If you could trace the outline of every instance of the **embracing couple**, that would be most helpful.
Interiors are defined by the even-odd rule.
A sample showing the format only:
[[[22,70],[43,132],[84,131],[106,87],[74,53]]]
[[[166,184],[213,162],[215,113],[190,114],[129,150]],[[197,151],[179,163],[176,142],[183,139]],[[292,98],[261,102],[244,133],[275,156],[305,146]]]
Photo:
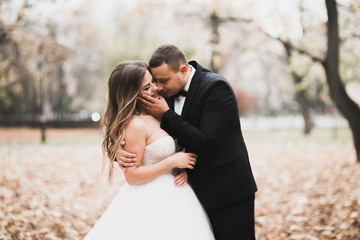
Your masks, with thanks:
[[[125,61],[118,64],[111,73],[108,83],[108,96],[102,124],[104,131],[103,149],[110,163],[109,175],[111,179],[115,160],[123,170],[127,183],[122,187],[101,217],[84,239],[119,240],[239,240],[255,239],[254,224],[254,204],[257,188],[251,169],[247,151],[241,131],[236,98],[230,85],[223,77],[208,70],[195,61],[188,62],[182,50],[170,43],[158,47],[150,58],[149,65],[140,61]]]

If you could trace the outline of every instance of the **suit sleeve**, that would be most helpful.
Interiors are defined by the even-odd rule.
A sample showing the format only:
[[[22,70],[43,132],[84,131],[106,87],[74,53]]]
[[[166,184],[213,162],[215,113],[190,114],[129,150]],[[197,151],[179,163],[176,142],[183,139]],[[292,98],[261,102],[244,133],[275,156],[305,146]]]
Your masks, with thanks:
[[[237,112],[235,99],[231,88],[225,81],[218,81],[210,87],[206,94],[203,104],[201,113],[199,126],[195,127],[172,110],[168,110],[163,116],[161,126],[165,130],[171,135],[177,137],[179,145],[183,146],[187,149],[190,149],[198,154],[208,154],[212,151],[228,123],[235,110]]]

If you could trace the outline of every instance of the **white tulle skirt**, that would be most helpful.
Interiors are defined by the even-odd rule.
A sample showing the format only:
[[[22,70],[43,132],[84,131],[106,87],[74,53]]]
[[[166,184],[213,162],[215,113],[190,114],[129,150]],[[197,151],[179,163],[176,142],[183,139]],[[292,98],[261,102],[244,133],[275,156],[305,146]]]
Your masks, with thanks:
[[[130,186],[126,184],[121,188],[109,206],[95,225],[86,236],[84,240],[205,240],[214,239],[209,221],[205,212],[189,184],[181,188],[174,185],[174,177],[169,174],[164,174],[155,180],[146,184],[135,186]]]

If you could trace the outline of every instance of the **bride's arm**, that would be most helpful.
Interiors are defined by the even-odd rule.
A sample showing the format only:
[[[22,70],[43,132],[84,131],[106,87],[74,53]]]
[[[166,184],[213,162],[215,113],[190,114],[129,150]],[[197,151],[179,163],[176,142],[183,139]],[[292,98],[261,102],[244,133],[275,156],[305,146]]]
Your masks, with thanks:
[[[141,165],[145,149],[147,127],[145,123],[142,119],[135,117],[129,123],[125,130],[125,137],[126,139],[124,149],[129,152],[136,154],[137,159],[133,167],[127,167],[127,171],[123,173],[129,185],[137,185],[146,183],[151,181],[155,179],[161,175],[175,167],[182,168],[187,168],[192,169],[196,161],[196,155],[191,153],[180,152],[173,155],[157,163],[152,165],[146,166]]]

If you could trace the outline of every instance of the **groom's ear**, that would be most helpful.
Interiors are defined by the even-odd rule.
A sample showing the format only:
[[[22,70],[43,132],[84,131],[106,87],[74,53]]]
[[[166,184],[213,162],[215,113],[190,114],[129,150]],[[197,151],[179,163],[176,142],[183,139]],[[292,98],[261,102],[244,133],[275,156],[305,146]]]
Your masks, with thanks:
[[[188,70],[189,69],[185,66],[187,65],[181,65],[180,68],[181,73],[182,73],[186,74]]]

